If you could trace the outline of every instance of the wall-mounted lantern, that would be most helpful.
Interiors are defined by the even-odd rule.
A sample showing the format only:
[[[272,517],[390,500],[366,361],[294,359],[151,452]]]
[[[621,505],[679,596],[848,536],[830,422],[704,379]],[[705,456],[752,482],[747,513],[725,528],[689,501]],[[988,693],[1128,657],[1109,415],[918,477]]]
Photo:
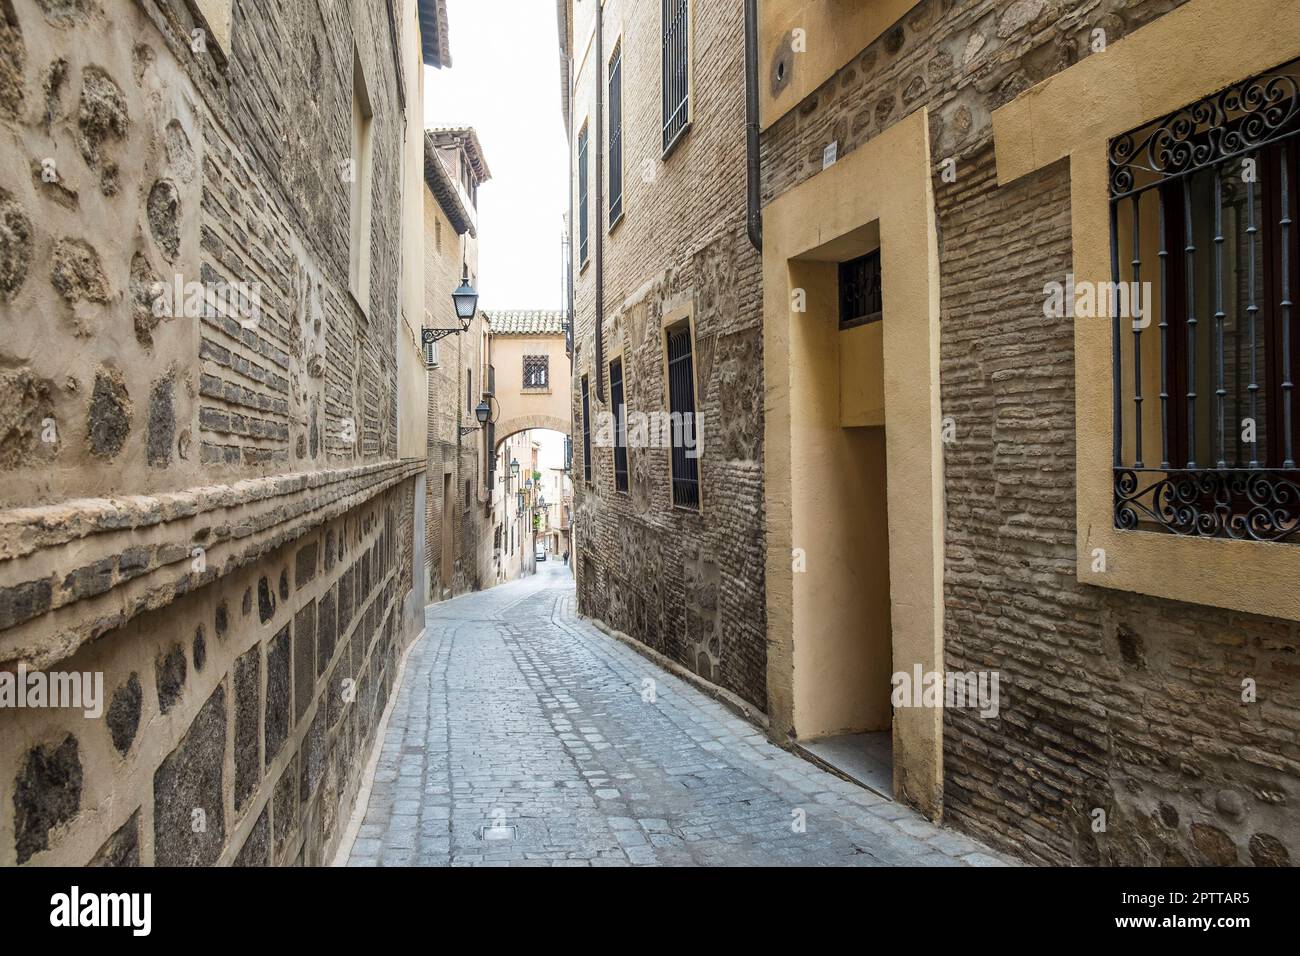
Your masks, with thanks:
[[[452,294],[456,314],[462,323],[462,330],[466,329],[476,314],[479,295],[470,283],[467,266],[465,263],[461,285]]]
[[[496,417],[493,413],[493,410],[488,401],[484,398],[476,407],[475,412],[475,416],[480,425],[476,426],[461,426],[459,430],[460,435],[464,436],[476,431],[482,430],[489,422],[494,422]]]
[[[427,347],[443,338],[466,331],[476,314],[479,295],[470,282],[467,261],[463,265],[462,283],[452,294],[453,303],[456,317],[460,323],[459,327],[443,328],[422,327],[421,334],[422,343],[426,348],[426,356],[429,352]]]

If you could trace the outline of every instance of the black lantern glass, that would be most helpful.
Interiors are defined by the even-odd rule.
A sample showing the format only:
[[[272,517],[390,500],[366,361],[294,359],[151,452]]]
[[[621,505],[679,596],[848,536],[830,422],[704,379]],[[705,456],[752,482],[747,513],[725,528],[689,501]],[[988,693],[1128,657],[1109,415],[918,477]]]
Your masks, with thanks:
[[[470,283],[466,265],[461,284],[452,294],[453,300],[457,317],[461,320],[463,327],[467,328],[470,321],[474,318],[477,308],[478,294]]]

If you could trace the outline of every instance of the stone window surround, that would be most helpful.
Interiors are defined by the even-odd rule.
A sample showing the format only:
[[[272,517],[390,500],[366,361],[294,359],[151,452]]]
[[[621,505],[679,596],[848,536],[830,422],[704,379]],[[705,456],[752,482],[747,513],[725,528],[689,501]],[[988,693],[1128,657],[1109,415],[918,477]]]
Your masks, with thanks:
[[[374,116],[369,84],[358,48],[353,44],[353,80],[351,145],[353,154],[349,190],[349,292],[365,317],[369,318],[372,226],[372,204]]]
[[[618,348],[606,356],[606,365],[604,372],[606,379],[606,383],[612,397],[612,381],[610,373],[615,362],[620,363],[623,377],[624,408],[627,406],[628,364],[625,357],[625,347],[621,342]],[[626,497],[630,494],[632,467],[632,456],[630,446],[625,446],[627,457],[628,489],[621,489],[617,488],[617,476],[615,475],[615,493]],[[611,449],[611,475],[615,474],[613,463],[613,449]],[[617,413],[613,407],[611,398],[610,415]]]
[[[571,239],[574,243],[575,252],[579,260],[578,275],[583,275],[592,260],[590,218],[592,192],[589,167],[591,158],[590,119],[584,116],[574,140],[574,167],[573,184],[575,213],[579,219]],[[584,226],[587,231],[587,244],[584,250],[582,240]],[[584,170],[588,173],[585,194],[582,187]]]
[[[1025,92],[992,114],[999,186],[1010,186],[1022,177],[1064,159],[1070,163],[1073,265],[1076,281],[1111,281],[1108,189],[1108,144],[1112,139],[1241,80],[1300,56],[1300,40],[1293,31],[1277,30],[1279,12],[1276,0],[1236,0],[1231,18],[1215,0],[1191,1]],[[1076,485],[1077,576],[1081,583],[1300,621],[1300,591],[1286,583],[1300,578],[1300,548],[1293,544],[1184,537],[1149,531],[1121,531],[1114,528],[1112,476],[1112,357],[1110,321],[1081,319],[1075,321]],[[1197,63],[1197,71],[1168,70],[1164,53],[1170,49]]]
[[[940,284],[927,109],[920,108],[801,184],[775,198],[764,210],[764,325],[766,553],[769,715],[775,731],[796,733],[800,701],[817,695],[815,653],[808,645],[828,623],[818,599],[816,573],[793,574],[791,555],[796,545],[814,554],[825,521],[816,495],[818,456],[824,457],[825,427],[794,427],[801,405],[812,401],[805,342],[797,335],[799,314],[791,312],[792,274],[800,259],[834,261],[829,249],[878,222],[886,309],[882,321],[886,427],[892,669],[942,672],[944,663],[943,546],[943,488],[938,355]],[[895,794],[934,819],[942,813],[943,721],[941,708],[901,708],[893,718]]]
[[[704,471],[704,429],[705,423],[702,417],[698,376],[699,370],[698,328],[694,312],[694,289],[664,301],[660,324],[660,345],[662,369],[662,409],[670,411],[669,379],[668,330],[684,322],[688,324],[691,338],[692,372],[692,385],[695,402],[695,436],[696,446],[700,453],[697,459],[698,501],[695,508],[675,505],[673,499],[672,448],[666,449],[669,479],[666,488],[668,510],[675,514],[702,517],[706,510]]]
[[[591,436],[592,393],[590,387],[590,369],[580,373],[578,398],[579,402],[579,413],[582,419],[583,465],[583,475],[582,482],[589,488],[594,485],[595,475],[594,461],[591,452],[592,443]]]
[[[618,215],[610,220],[606,226],[606,235],[612,235],[625,218],[628,195],[627,166],[628,118],[625,111],[626,97],[622,95],[622,89],[625,84],[626,75],[623,62],[623,37],[621,25],[611,46],[603,80],[606,88],[606,115],[609,116],[611,102],[609,68],[613,63],[615,56],[620,58],[620,104],[619,115],[621,143],[620,154],[620,189]],[[615,197],[611,193],[607,198],[607,205],[612,204]],[[609,147],[607,143],[606,152],[606,164],[609,165]],[[612,169],[607,174],[607,182],[612,181]]]

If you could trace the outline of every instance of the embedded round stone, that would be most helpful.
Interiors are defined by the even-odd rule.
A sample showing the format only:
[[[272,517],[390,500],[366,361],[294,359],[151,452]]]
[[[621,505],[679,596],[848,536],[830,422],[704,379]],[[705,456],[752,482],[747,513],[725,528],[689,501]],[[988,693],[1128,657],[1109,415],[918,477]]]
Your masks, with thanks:
[[[113,744],[120,754],[126,755],[133,743],[140,723],[142,709],[142,688],[137,674],[133,672],[125,683],[114,691],[107,713],[106,718]]]
[[[156,679],[159,704],[162,713],[167,714],[182,695],[187,674],[187,665],[184,651],[180,644],[176,642],[165,655],[159,657],[156,662]]]
[[[80,809],[83,780],[83,774],[77,739],[69,733],[58,746],[39,745],[29,750],[23,768],[16,778],[14,796],[14,828],[17,863],[24,864],[35,854],[49,848],[49,835],[52,830],[72,819]]]

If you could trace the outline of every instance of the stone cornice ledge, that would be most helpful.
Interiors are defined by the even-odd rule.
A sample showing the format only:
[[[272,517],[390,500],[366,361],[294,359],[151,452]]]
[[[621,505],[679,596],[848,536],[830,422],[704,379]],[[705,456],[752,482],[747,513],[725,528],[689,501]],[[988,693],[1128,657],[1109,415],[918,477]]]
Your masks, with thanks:
[[[11,666],[22,660],[30,667],[46,668],[141,613],[162,606],[251,562],[316,526],[358,506],[424,470],[425,460],[414,458],[337,469],[273,476],[150,496],[68,500],[54,505],[0,511],[0,665]],[[202,561],[194,561],[193,549],[202,548]]]

